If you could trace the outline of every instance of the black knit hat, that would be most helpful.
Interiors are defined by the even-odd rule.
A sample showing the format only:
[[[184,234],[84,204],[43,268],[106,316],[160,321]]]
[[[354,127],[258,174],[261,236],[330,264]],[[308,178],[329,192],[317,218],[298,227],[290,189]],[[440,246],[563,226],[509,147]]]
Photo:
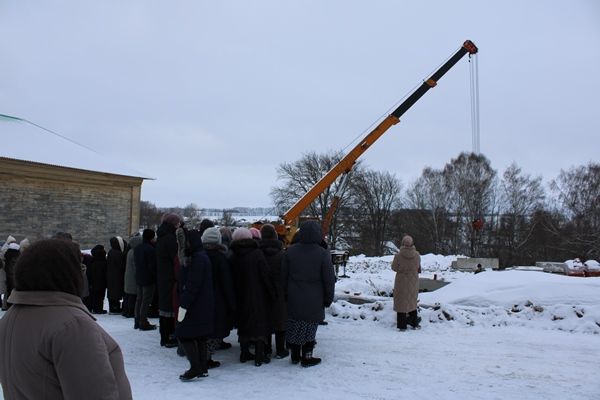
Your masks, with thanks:
[[[278,239],[278,236],[276,231],[273,225],[269,224],[265,224],[260,228],[260,232],[263,239],[271,240]]]
[[[144,242],[150,242],[155,236],[156,235],[154,230],[150,229],[144,229],[143,232],[142,237]]]
[[[81,254],[77,244],[61,239],[45,239],[33,243],[20,256],[15,267],[15,289],[21,291],[58,291],[80,296],[83,288],[83,278],[81,266]]]

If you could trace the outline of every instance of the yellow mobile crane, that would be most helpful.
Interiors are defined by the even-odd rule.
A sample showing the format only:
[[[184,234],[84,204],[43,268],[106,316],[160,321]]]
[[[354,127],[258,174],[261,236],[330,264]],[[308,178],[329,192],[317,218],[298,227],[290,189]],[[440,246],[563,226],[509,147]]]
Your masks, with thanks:
[[[328,187],[341,176],[345,180],[359,157],[380,137],[392,126],[400,122],[400,117],[430,89],[436,86],[439,79],[444,75],[466,54],[472,55],[477,53],[478,49],[473,42],[467,39],[456,53],[452,56],[411,94],[389,115],[371,131],[345,156],[334,166],[304,195],[289,209],[282,215],[283,225],[276,226],[278,233],[285,238],[287,243],[290,243],[297,229],[301,213]],[[322,224],[324,235],[328,232],[330,223],[339,202],[339,197],[335,196]]]

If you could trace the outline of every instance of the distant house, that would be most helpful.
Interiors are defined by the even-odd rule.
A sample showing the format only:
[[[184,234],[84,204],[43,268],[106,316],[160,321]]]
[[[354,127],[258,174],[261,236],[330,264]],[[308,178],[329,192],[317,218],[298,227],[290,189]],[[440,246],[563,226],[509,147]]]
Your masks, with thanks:
[[[0,115],[0,240],[4,240],[9,234],[20,240],[26,237],[31,241],[50,237],[60,231],[69,232],[82,248],[90,248],[97,243],[107,245],[110,237],[117,235],[127,237],[139,229],[141,185],[145,177],[92,150],[18,118]]]

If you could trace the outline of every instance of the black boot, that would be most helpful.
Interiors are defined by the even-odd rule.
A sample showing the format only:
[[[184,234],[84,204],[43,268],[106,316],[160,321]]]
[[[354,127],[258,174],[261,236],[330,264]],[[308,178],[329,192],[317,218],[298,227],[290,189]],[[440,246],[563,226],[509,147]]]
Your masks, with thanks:
[[[304,367],[309,367],[314,366],[320,363],[322,359],[314,357],[313,356],[314,342],[310,342],[305,344],[302,346],[302,353],[301,366]]]
[[[420,325],[419,324],[421,320],[417,313],[417,310],[415,310],[408,313],[408,324],[410,324],[413,329],[420,329]]]
[[[291,352],[291,360],[292,364],[298,364],[300,361],[301,356],[300,355],[301,350],[301,346],[297,344],[294,344],[288,343],[288,346]]]
[[[244,363],[249,360],[254,360],[255,356],[251,353],[249,349],[250,345],[250,342],[241,342],[240,345],[241,350],[240,355],[240,363]]]
[[[202,355],[204,352],[204,357],[206,357],[206,350],[202,353],[201,343],[194,341],[187,341],[182,343],[183,348],[190,364],[190,368],[182,374],[179,378],[183,381],[188,381],[193,379],[197,377],[204,377],[208,376],[206,365],[206,363],[202,364]]]
[[[265,354],[265,344],[263,341],[259,340],[255,343],[255,366],[260,366],[264,363],[266,364],[270,362],[270,358]]]
[[[172,326],[173,322],[173,318],[167,317],[159,317],[159,330],[161,339],[160,340],[160,345],[168,348],[177,347],[177,340],[174,339],[171,334],[172,334],[173,330]]]
[[[405,331],[407,328],[407,317],[406,313],[397,312],[397,328],[401,331]]]
[[[276,358],[279,359],[285,358],[289,355],[289,351],[285,348],[285,331],[279,331],[275,332],[276,354]]]

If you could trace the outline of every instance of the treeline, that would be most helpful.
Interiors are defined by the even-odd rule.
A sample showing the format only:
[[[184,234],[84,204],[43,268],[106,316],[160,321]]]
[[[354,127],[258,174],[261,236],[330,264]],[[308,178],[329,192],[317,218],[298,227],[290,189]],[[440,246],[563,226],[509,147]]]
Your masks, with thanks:
[[[499,175],[484,155],[463,153],[439,170],[428,168],[413,182],[406,186],[391,173],[369,170],[359,163],[354,167],[347,184],[342,187],[338,181],[321,194],[306,211],[305,215],[323,219],[335,194],[341,199],[330,229],[330,241],[334,246],[348,248],[352,254],[383,255],[389,252],[390,242],[397,244],[405,233],[412,234],[421,253],[458,254],[476,257],[498,257],[502,266],[528,265],[541,260],[600,259],[600,164],[594,163],[561,171],[549,184],[544,184],[541,177],[530,176],[514,163]],[[278,178],[283,183],[272,190],[271,195],[279,211],[286,210],[330,169],[342,157],[335,153],[324,154],[310,153],[295,162],[281,164],[278,168]]]

